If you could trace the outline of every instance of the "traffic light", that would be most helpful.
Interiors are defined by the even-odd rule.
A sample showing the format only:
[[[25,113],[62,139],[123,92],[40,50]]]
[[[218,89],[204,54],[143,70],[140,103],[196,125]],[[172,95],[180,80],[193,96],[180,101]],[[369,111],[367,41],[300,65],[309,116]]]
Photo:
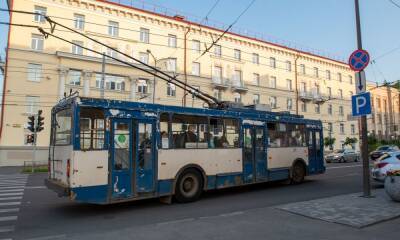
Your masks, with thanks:
[[[43,130],[44,129],[43,124],[44,126],[44,117],[41,116],[42,112],[42,110],[39,110],[38,113],[37,117],[37,121],[36,132],[39,132]]]
[[[31,132],[34,132],[35,130],[35,116],[31,115],[33,116],[29,116],[28,119],[28,125],[27,129]]]
[[[30,143],[34,143],[35,139],[34,138],[34,134],[28,134],[27,137],[27,141],[25,142]]]

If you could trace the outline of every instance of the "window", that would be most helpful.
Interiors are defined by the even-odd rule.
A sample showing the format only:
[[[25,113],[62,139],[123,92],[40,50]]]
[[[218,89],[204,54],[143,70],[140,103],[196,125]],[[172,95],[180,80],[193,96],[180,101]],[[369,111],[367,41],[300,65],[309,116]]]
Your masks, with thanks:
[[[172,132],[173,148],[208,148],[208,126],[206,117],[193,116],[174,114],[172,118],[171,127]]]
[[[328,123],[328,130],[331,134],[333,131],[333,124],[332,123]]]
[[[219,45],[215,45],[214,48],[214,54],[219,57],[221,57],[222,53],[221,46]]]
[[[316,67],[312,68],[314,69],[314,77],[318,78],[319,76],[319,69]]]
[[[255,64],[259,64],[259,54],[255,53],[253,53],[252,56],[252,62]]]
[[[348,77],[350,85],[351,84],[353,84],[353,78],[350,74]]]
[[[210,118],[210,125],[209,123],[210,131],[209,137],[210,141],[210,148],[235,148],[239,147],[239,132],[238,121],[235,119]]]
[[[260,84],[260,75],[256,73],[253,73],[253,84],[257,86],[261,85]]]
[[[114,49],[108,48],[107,49],[107,56],[113,57],[114,58],[118,58],[118,51],[117,53]]]
[[[306,103],[302,102],[301,105],[302,112],[307,112],[307,107]]]
[[[83,15],[78,14],[74,14],[74,25],[75,29],[82,30],[84,30],[85,20],[85,16]]]
[[[31,48],[34,50],[41,51],[43,50],[44,40],[43,36],[41,35],[36,34],[32,34],[31,44]]]
[[[234,57],[235,59],[240,61],[241,59],[241,51],[238,49],[234,49]]]
[[[175,58],[169,58],[167,62],[167,71],[174,72],[178,71],[177,70],[177,59]]]
[[[221,84],[222,82],[222,68],[220,67],[214,66],[213,77],[212,75],[213,81],[214,83],[218,83]]]
[[[291,98],[288,98],[287,101],[287,110],[289,110],[289,111],[293,109],[293,102]]]
[[[91,108],[82,108],[80,112],[80,150],[89,150],[104,149],[104,128],[105,124],[104,117],[104,113],[101,109]]]
[[[192,50],[197,51],[195,52],[200,52],[201,48],[200,50],[200,41],[198,40],[192,40]]]
[[[110,21],[108,23],[108,33],[109,35],[114,37],[118,37],[119,33],[119,24],[118,22]]]
[[[270,57],[270,67],[275,68],[276,68],[276,59],[272,57]]]
[[[337,77],[339,82],[342,82],[342,74],[341,73],[337,73]]]
[[[253,97],[253,104],[259,104],[260,102],[260,95],[258,94],[254,94]]]
[[[241,103],[241,94],[236,92],[234,94],[233,92],[234,102],[239,103]]]
[[[341,99],[343,99],[343,93],[342,89],[339,89],[338,92],[338,97]]]
[[[234,86],[236,86],[241,87],[242,85],[242,71],[238,70],[235,70],[232,77],[232,82]]]
[[[292,80],[288,79],[286,81],[287,90],[292,91]]]
[[[286,61],[286,71],[291,72],[292,70],[292,68],[291,61]]]
[[[105,81],[104,88],[108,90],[124,91],[125,89],[125,78],[120,76],[106,74],[105,77]],[[96,88],[101,88],[102,84],[101,85],[102,79],[102,74],[98,73],[96,75]]]
[[[137,82],[137,92],[143,94],[147,94],[148,92],[148,83],[147,85],[148,80],[146,79],[139,79]]]
[[[331,74],[330,70],[326,70],[326,78],[327,80],[331,80]]]
[[[351,124],[351,134],[354,135],[355,135],[355,125],[353,124]]]
[[[176,35],[173,35],[169,34],[168,37],[168,46],[171,47],[176,48],[177,46],[177,39]]]
[[[276,88],[276,77],[274,76],[270,76],[269,81],[269,87],[272,88]]]
[[[149,43],[149,29],[144,28],[140,28],[140,42],[145,43]]]
[[[66,109],[60,111],[56,113],[55,119],[56,123],[54,127],[55,140],[54,145],[68,145],[71,143],[71,139],[72,119],[72,114],[70,109]]]
[[[31,114],[36,114],[38,110],[40,98],[39,96],[26,96],[26,113]]]
[[[144,63],[147,64],[149,64],[149,53],[145,52],[140,52],[139,55],[139,60]]]
[[[320,113],[320,105],[319,104],[315,104],[315,113]]]
[[[170,143],[169,138],[170,140],[169,131],[169,113],[161,113],[160,116],[160,130],[161,144],[161,148],[164,149],[168,149],[170,145]]]
[[[200,76],[200,63],[196,62],[193,62],[192,65],[192,75],[199,76]]]
[[[328,97],[332,97],[332,91],[331,87],[327,87],[327,89]]]
[[[82,45],[83,47],[83,42],[81,41],[72,41],[73,45],[72,43],[72,53],[75,54],[79,55],[83,55],[83,50]]]
[[[176,95],[176,87],[175,85],[171,83],[167,83],[167,96],[170,96],[175,97]]]
[[[300,73],[304,75],[306,74],[306,69],[304,64],[300,64],[299,67],[300,65]]]
[[[34,16],[34,21],[37,22],[44,23],[46,21],[45,18],[46,13],[47,9],[45,7],[35,6],[34,12],[37,13]]]
[[[218,89],[215,89],[213,93],[214,97],[218,99],[218,100],[222,100],[222,91]]]
[[[343,106],[339,106],[339,114],[340,116],[344,116],[344,113]]]
[[[275,109],[276,107],[277,109],[277,97],[273,96],[271,97],[269,97],[269,101],[271,108]]]
[[[307,90],[306,83],[305,82],[301,82],[300,85],[300,92],[301,92],[305,93]]]
[[[69,70],[68,74],[69,80],[69,84],[71,85],[75,85],[79,86],[81,83],[82,72],[78,70]]]
[[[274,147],[302,147],[306,146],[306,140],[305,135],[306,131],[304,125],[293,124],[277,123],[267,123],[268,133],[268,146],[273,148]]]
[[[40,81],[42,77],[42,65],[40,64],[35,64],[29,63],[28,66],[28,81],[40,82]]]
[[[345,132],[344,128],[344,124],[342,123],[340,123],[340,134],[344,134]]]
[[[333,114],[333,111],[332,104],[328,104],[328,114],[331,115]]]

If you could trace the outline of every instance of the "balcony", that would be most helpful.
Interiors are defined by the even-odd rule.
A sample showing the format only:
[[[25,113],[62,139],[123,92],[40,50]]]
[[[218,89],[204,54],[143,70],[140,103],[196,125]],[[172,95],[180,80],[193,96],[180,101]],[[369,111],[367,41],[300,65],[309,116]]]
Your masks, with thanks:
[[[233,81],[231,87],[233,91],[240,92],[247,92],[248,90],[248,89],[244,84],[242,81]]]
[[[310,92],[305,91],[301,91],[300,90],[299,95],[300,100],[305,101],[309,101],[313,100],[313,94]]]
[[[323,103],[328,100],[329,100],[329,97],[325,95],[318,93],[313,93],[313,102],[317,104],[319,104]]]
[[[228,88],[229,86],[229,81],[228,79],[218,78],[212,78],[212,84],[214,88],[224,90]]]

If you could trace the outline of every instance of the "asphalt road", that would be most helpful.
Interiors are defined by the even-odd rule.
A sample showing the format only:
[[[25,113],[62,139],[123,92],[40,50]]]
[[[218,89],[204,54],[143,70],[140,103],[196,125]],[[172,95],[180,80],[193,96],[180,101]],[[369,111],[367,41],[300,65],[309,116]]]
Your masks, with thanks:
[[[75,203],[63,198],[58,198],[56,194],[43,187],[43,179],[48,175],[44,174],[37,174],[29,175],[13,231],[7,231],[1,232],[1,226],[8,226],[6,221],[2,222],[0,216],[0,239],[34,239],[38,240],[49,239],[175,239],[241,239],[250,237],[257,239],[284,239],[322,239],[336,239],[340,234],[344,234],[342,239],[375,239],[367,237],[373,235],[380,236],[374,226],[367,229],[359,230],[331,223],[322,222],[276,210],[273,206],[288,203],[363,191],[361,177],[362,169],[360,163],[332,163],[327,166],[327,172],[323,175],[308,177],[305,183],[298,185],[288,185],[284,183],[269,183],[209,192],[205,193],[198,202],[187,204],[177,204],[165,205],[155,199],[114,205],[103,206]],[[392,224],[399,225],[400,219],[391,222],[378,224],[382,230],[391,229]],[[391,239],[389,234],[385,239]],[[339,231],[336,235],[333,231]]]

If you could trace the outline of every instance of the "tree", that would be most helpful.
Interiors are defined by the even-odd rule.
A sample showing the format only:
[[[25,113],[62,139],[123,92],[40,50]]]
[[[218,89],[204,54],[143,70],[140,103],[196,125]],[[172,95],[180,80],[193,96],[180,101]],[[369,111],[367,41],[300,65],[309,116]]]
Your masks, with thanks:
[[[335,138],[325,137],[324,140],[324,146],[327,147],[328,147],[332,150],[333,150],[333,146],[336,140]]]
[[[344,145],[351,145],[351,146],[359,141],[358,140],[357,138],[353,138],[347,137],[345,140]]]

